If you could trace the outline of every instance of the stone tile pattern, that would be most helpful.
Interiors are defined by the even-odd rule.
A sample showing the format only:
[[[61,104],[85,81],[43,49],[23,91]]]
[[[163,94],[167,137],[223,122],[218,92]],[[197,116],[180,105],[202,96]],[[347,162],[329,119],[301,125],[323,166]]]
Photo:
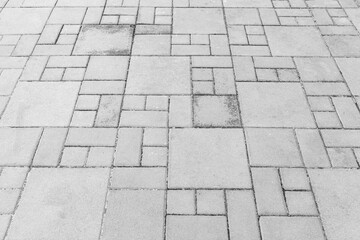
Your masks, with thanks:
[[[360,143],[360,34],[360,4],[352,0],[126,0],[0,0],[0,239],[61,239],[99,239],[234,240],[238,239],[259,240],[316,240],[359,239],[358,233],[360,201],[359,185]]]

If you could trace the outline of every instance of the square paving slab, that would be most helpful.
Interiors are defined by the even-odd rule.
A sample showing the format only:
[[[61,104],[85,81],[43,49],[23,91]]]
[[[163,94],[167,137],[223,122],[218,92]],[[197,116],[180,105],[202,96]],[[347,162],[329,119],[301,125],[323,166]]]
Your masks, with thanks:
[[[26,239],[27,240],[38,240],[42,239],[53,240],[66,240],[70,239],[87,240],[95,240],[99,238],[102,214],[105,204],[105,199],[109,174],[109,169],[70,169],[62,168],[52,169],[39,168],[30,170],[25,189],[8,233],[7,239],[12,240]]]
[[[326,170],[309,170],[309,174],[316,200],[318,204],[320,213],[327,236],[327,240],[337,240],[341,239],[352,240],[356,240],[360,239],[359,224],[360,226],[360,189],[359,185],[360,179],[360,170],[330,169]]]
[[[131,47],[132,41],[133,27],[126,25],[86,25],[82,27],[74,49],[74,55],[129,55]]]
[[[239,129],[175,129],[170,131],[169,187],[180,188],[244,188],[251,187],[250,177],[247,163],[245,145],[243,131]]]
[[[79,83],[72,83],[68,82],[64,83],[53,83],[45,82],[41,83],[27,82],[18,84],[5,111],[0,122],[0,126],[68,126],[72,115],[80,85]]]
[[[315,127],[315,124],[300,84],[296,83],[238,83],[237,85],[239,96],[240,108],[242,112],[243,125],[247,127]]]
[[[220,33],[225,34],[226,32],[225,24],[222,9],[218,8],[175,8],[173,18],[173,32],[177,34],[213,34]]]
[[[190,59],[187,57],[132,57],[131,59],[126,89],[126,94],[191,94],[190,68]]]
[[[329,56],[330,54],[318,30],[314,27],[298,27],[270,26],[266,26],[265,30],[271,52],[275,56]]]
[[[0,14],[0,34],[37,34],[41,33],[46,22],[51,12],[51,8],[4,8]]]

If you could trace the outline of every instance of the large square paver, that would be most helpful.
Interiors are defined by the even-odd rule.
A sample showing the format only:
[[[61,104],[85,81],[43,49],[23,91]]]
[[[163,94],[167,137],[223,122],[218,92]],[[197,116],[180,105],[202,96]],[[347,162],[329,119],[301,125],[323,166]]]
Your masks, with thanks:
[[[29,240],[38,240],[42,239],[53,240],[69,240],[67,239],[89,240],[98,239],[101,227],[102,215],[105,204],[105,200],[109,175],[109,169],[72,169],[62,168],[52,169],[38,168],[31,170],[27,179],[27,183],[15,215],[8,233],[7,239],[12,240],[24,239]]]
[[[126,94],[191,94],[190,66],[190,59],[187,57],[132,57],[131,59],[126,89]]]
[[[238,83],[237,87],[239,94],[240,109],[242,115],[243,125],[247,127],[316,127],[306,100],[305,96],[299,83]]]
[[[260,224],[262,235],[262,240],[326,240],[323,234],[320,220],[316,217],[276,217],[271,216],[267,217],[260,217]],[[338,238],[341,239],[347,239],[345,238]]]
[[[195,126],[206,127],[240,127],[240,117],[238,103],[236,96],[194,96],[194,122]]]
[[[293,130],[289,129],[271,129],[251,128],[247,128],[246,132],[250,162],[252,166],[274,166],[301,167],[303,166],[295,137]]]
[[[167,216],[167,223],[166,240],[224,240],[228,240],[226,216]]]
[[[271,52],[273,56],[331,56],[318,30],[314,27],[295,27],[273,26],[266,26],[265,30]]]
[[[74,49],[74,55],[129,55],[132,42],[133,27],[126,25],[88,25],[82,27]]]
[[[27,82],[18,84],[0,122],[0,126],[68,126],[72,115],[80,85],[80,83],[72,83],[68,82],[64,83],[41,83]]]
[[[51,8],[4,8],[0,14],[0,34],[37,34],[41,33],[46,22],[51,12]]]
[[[214,34],[219,33],[226,34],[226,31],[222,9],[218,8],[175,8],[173,18],[173,34]]]
[[[33,157],[41,135],[41,128],[0,128],[0,165],[14,166],[25,165],[30,165],[32,158]]]
[[[309,170],[309,174],[316,200],[318,204],[320,213],[328,240],[337,240],[341,239],[352,240],[356,240],[360,239],[359,224],[360,226],[360,170],[355,170],[326,169],[322,170]]]
[[[251,183],[250,178],[247,161],[243,131],[239,129],[175,129],[170,131],[170,151],[169,174],[169,187],[174,188],[246,188],[251,187]]]
[[[111,190],[108,199],[107,210],[104,221],[102,240],[128,239],[131,240],[148,240],[163,239],[164,229],[165,192],[161,190]]]

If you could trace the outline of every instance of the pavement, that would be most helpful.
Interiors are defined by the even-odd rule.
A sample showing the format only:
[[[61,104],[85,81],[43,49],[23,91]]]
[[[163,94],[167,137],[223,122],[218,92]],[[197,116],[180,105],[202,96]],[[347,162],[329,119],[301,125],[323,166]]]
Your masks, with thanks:
[[[357,0],[0,0],[0,239],[13,240],[360,240],[360,234],[360,4]]]

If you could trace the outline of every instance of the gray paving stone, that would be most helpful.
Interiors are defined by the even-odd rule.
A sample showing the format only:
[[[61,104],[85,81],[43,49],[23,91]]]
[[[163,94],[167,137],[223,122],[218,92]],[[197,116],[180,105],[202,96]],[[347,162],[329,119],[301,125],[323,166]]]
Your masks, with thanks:
[[[178,34],[225,34],[226,32],[223,13],[221,9],[217,8],[175,8],[173,16],[173,33]]]
[[[18,166],[19,165],[30,165],[31,162],[36,150],[37,145],[41,135],[41,129],[37,128],[19,128],[21,129],[2,128],[0,131],[0,145],[2,146],[0,150],[0,165]]]
[[[211,188],[246,188],[251,187],[250,176],[247,164],[243,134],[242,130],[232,129],[174,129],[170,131],[170,148],[169,171],[169,187]]]
[[[126,25],[86,25],[81,28],[73,53],[77,55],[129,55],[131,47],[132,41],[133,27]]]
[[[272,5],[271,1],[267,0],[266,1],[260,0],[253,0],[255,1],[247,0],[227,0],[225,1],[224,2],[224,6],[227,7],[234,7],[253,8],[257,8],[268,7],[272,7]]]
[[[260,223],[262,234],[264,240],[270,240],[274,239],[279,240],[325,240],[325,238],[322,231],[321,224],[318,218],[314,217],[260,217]]]
[[[346,239],[351,240],[359,239],[360,234],[357,229],[360,222],[359,207],[359,194],[360,196],[359,185],[360,175],[358,170],[332,170],[329,169],[325,170],[309,170],[310,179],[313,187],[314,194],[318,204],[320,213],[328,240]]]
[[[324,38],[328,46],[331,53],[334,57],[356,57],[360,56],[360,37],[358,36],[338,36],[332,35],[334,36],[324,36]]]
[[[330,54],[326,47],[324,42],[316,28],[312,27],[304,27],[266,26],[265,29],[266,35],[268,39],[271,52],[275,56],[329,56]]]
[[[356,95],[360,95],[360,84],[358,80],[357,79],[357,75],[358,77],[360,73],[360,69],[356,67],[360,64],[360,59],[356,58],[336,58],[336,62],[338,65],[349,87],[352,94]]]
[[[241,113],[243,121],[243,125],[247,127],[315,127],[310,110],[307,104],[306,99],[301,87],[299,83],[237,83],[237,87],[239,94],[239,98]]]
[[[194,125],[200,127],[240,127],[240,118],[238,104],[236,96],[194,96]]]
[[[127,72],[129,57],[123,56],[92,56],[87,67],[84,78],[86,80],[126,80]]]
[[[15,214],[7,236],[8,239],[27,239],[31,240],[46,239],[69,239],[73,238],[80,239],[98,239],[105,200],[107,186],[109,175],[109,169],[52,169],[39,168],[32,169],[28,176],[27,183],[17,210]]]
[[[0,126],[69,126],[70,120],[75,104],[80,85],[79,83],[72,83],[68,82],[64,83],[45,83],[23,82],[18,84],[6,109],[0,122]]]
[[[130,63],[128,80],[126,90],[126,94],[190,94],[191,91],[190,86],[190,61],[188,57],[132,57]]]
[[[269,129],[251,128],[245,129],[247,138],[249,155],[250,164],[253,166],[276,166],[301,167],[302,163],[299,151],[297,145],[293,130],[287,129]]]
[[[226,219],[224,216],[167,216],[166,240],[184,240],[188,239],[199,240],[228,240],[227,232]]]
[[[163,239],[164,224],[165,194],[163,190],[117,190],[112,192],[111,190],[108,198],[107,211],[104,221],[103,233],[101,239],[104,240],[127,239],[138,240],[144,240]]]
[[[40,34],[51,12],[51,8],[6,8],[1,11],[0,16],[0,34]]]

